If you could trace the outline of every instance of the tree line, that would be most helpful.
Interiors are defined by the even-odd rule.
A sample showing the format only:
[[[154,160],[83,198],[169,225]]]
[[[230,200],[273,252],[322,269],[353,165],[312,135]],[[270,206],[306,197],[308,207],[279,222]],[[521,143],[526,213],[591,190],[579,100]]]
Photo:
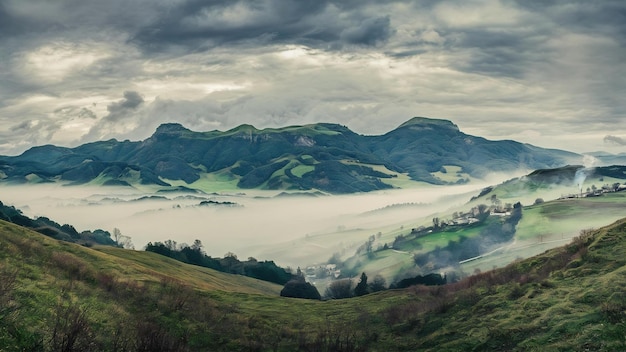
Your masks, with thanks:
[[[294,277],[289,270],[279,267],[272,261],[259,261],[251,256],[245,261],[240,261],[234,253],[230,252],[226,254],[223,258],[214,258],[206,254],[203,249],[204,246],[200,240],[196,239],[192,245],[184,244],[178,244],[176,241],[168,240],[164,242],[149,242],[145,248],[146,251],[156,253],[186,263],[208,268],[227,273],[247,276],[266,281],[283,285]]]
[[[78,232],[72,225],[66,224],[62,225],[46,217],[39,217],[32,219],[26,216],[18,209],[12,206],[8,206],[0,202],[0,219],[24,227],[28,228],[49,237],[59,240],[76,243],[88,246],[98,244],[114,246],[118,246],[118,243],[112,239],[111,234],[107,231],[99,229],[92,231],[86,231]]]

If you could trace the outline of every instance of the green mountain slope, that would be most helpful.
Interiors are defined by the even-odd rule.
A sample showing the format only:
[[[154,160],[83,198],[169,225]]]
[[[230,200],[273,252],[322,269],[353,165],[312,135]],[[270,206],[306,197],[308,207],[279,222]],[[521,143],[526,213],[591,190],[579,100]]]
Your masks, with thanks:
[[[451,121],[423,118],[413,118],[387,134],[376,136],[362,136],[343,126],[328,123],[259,130],[249,125],[243,125],[228,131],[193,132],[178,124],[164,124],[148,139],[138,142],[111,140],[86,144],[75,148],[48,146],[35,147],[16,157],[0,157],[0,177],[6,181],[19,182],[37,182],[66,181],[76,184],[90,183],[123,185],[148,184],[163,186],[185,183],[201,188],[204,180],[218,180],[244,188],[309,190],[316,189],[333,193],[349,193],[391,188],[396,177],[407,175],[413,180],[437,184],[466,182],[473,177],[481,177],[492,171],[510,171],[522,168],[534,169],[566,165],[579,155],[562,151],[544,149],[511,141],[492,141],[464,134]]]
[[[116,351],[216,351],[225,350],[286,351],[404,351],[408,350],[441,351],[475,350],[482,351],[624,350],[626,346],[626,261],[623,254],[626,249],[626,218],[599,230],[586,233],[571,243],[501,269],[473,276],[456,283],[435,287],[414,286],[407,289],[385,291],[356,298],[322,302],[278,297],[277,286],[238,276],[233,276],[183,264],[152,254],[112,248],[87,248],[54,240],[6,222],[0,222],[0,350],[82,351],[87,350]]]

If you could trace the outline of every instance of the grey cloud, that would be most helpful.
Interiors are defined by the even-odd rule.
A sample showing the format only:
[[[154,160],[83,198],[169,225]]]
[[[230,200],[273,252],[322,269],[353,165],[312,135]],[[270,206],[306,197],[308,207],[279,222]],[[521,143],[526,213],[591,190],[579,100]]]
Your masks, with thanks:
[[[97,115],[92,111],[86,108],[83,108],[79,111],[78,116],[79,118],[83,118],[96,119],[97,117]]]
[[[476,73],[508,77],[521,78],[533,63],[548,61],[552,52],[544,46],[548,38],[540,28],[517,28],[513,26],[509,28],[485,28],[479,27],[473,28],[453,29],[449,28],[441,31],[443,36],[446,40],[446,51],[460,53],[459,57],[465,57],[465,60],[456,60],[450,64],[462,71]]]
[[[370,46],[388,39],[393,33],[388,16],[373,16],[360,12],[368,3],[356,3],[352,4],[329,1],[265,0],[255,2],[249,1],[222,1],[207,3],[206,1],[192,0],[181,4],[165,14],[152,25],[139,29],[132,40],[147,50],[160,50],[172,46],[186,46],[195,50],[204,50],[226,43],[232,44],[239,43],[258,45],[275,43],[284,44],[299,44],[322,48],[341,48],[343,44],[354,44]]]
[[[608,135],[604,137],[604,142],[607,143],[611,143],[621,145],[626,145],[626,139],[616,136],[612,135]]]
[[[390,24],[390,19],[388,15],[383,17],[371,18],[364,19],[357,27],[348,28],[341,33],[341,38],[347,42],[353,44],[374,45],[379,42],[386,41],[391,35],[393,31]]]
[[[624,0],[580,1],[496,0],[493,13],[488,2],[473,14],[476,20],[463,21],[462,13],[445,12],[446,18],[437,11],[454,11],[454,3],[467,7],[465,0],[450,0],[442,10],[441,1],[305,0],[106,0],[0,0],[0,48],[0,101],[0,123],[7,129],[20,120],[38,121],[38,125],[23,124],[24,129],[9,136],[13,141],[56,142],[68,131],[46,121],[69,121],[92,129],[82,140],[91,141],[103,138],[145,138],[159,122],[180,122],[193,129],[228,128],[240,123],[250,123],[262,127],[323,121],[339,122],[368,133],[386,132],[411,116],[419,115],[446,118],[465,123],[463,127],[491,131],[492,136],[514,136],[518,129],[577,132],[580,123],[594,119],[594,143],[602,144],[602,136],[623,125],[626,28]],[[84,45],[86,53],[105,53],[88,68],[70,70],[63,81],[46,82],[17,67],[21,59],[44,47]],[[235,85],[238,89],[211,93],[210,85]],[[500,10],[513,16],[501,20],[488,17]],[[70,111],[55,112],[59,106],[75,108]],[[283,47],[290,44],[302,46],[293,50]],[[182,91],[166,90],[170,83]],[[90,96],[100,105],[93,108]],[[511,120],[519,121],[513,130]]]
[[[209,2],[198,0],[189,0],[176,5],[166,13],[161,13],[160,18],[151,25],[139,29],[133,40],[149,50],[154,48],[159,49],[164,45],[186,45],[198,47],[216,45],[220,43],[255,39],[263,41],[268,40],[286,40],[298,37],[312,39],[323,38],[332,34],[322,27],[316,27],[306,23],[306,19],[313,17],[327,7],[328,3],[323,1],[265,0],[256,2],[246,1],[219,1]]]
[[[13,126],[12,126],[11,130],[14,131],[25,131],[29,130],[32,126],[32,121],[24,121],[20,123]]]
[[[132,91],[124,91],[124,99],[117,102],[110,103],[107,107],[109,113],[104,119],[108,121],[116,121],[122,118],[137,108],[142,104],[143,104],[144,100],[138,92]]]
[[[97,122],[86,135],[81,138],[81,143],[114,138],[119,139],[142,140],[148,138],[160,124],[173,122],[177,122],[192,130],[205,131],[223,128],[224,126],[233,127],[235,123],[229,123],[227,114],[222,104],[211,100],[193,101],[180,100],[176,101],[167,99],[157,98],[153,101],[141,103],[132,112],[132,119],[122,119],[115,121],[104,118]],[[130,115],[130,111],[126,112]]]
[[[57,16],[57,11],[51,10],[54,8],[60,8],[60,3],[43,2],[36,4],[31,1],[8,0],[0,2],[0,39],[10,39],[16,36],[32,33],[39,33],[48,29],[52,29],[56,31],[63,29],[64,25]]]
[[[87,36],[111,30],[131,30],[148,23],[155,17],[154,13],[166,10],[168,5],[166,1],[135,0],[131,2],[120,0],[99,1],[95,0],[61,0],[57,1],[37,0],[5,0],[0,5],[0,29],[3,29],[0,37],[4,35],[21,35],[34,33],[51,35],[61,33],[69,36],[72,30],[80,29],[80,35]]]
[[[613,36],[624,41],[626,32],[626,3],[621,0],[604,0],[600,1],[570,0],[549,1],[535,0],[515,0],[518,6],[532,11],[552,19],[556,25],[567,28],[586,32],[586,33],[593,32],[604,35]]]
[[[298,44],[321,48],[341,48],[345,43],[369,46],[385,41],[394,33],[389,16],[381,16],[380,12],[370,11],[371,6],[385,6],[396,1],[383,2],[322,0],[317,1],[283,0],[218,0],[214,1],[194,0],[184,0],[179,2],[138,0],[131,2],[119,0],[104,1],[84,0],[69,0],[54,2],[35,0],[24,2],[16,0],[8,0],[0,5],[0,37],[45,37],[61,36],[65,38],[100,38],[114,33],[126,35],[130,43],[137,45],[148,55],[154,52],[201,52],[224,44],[235,45]]]

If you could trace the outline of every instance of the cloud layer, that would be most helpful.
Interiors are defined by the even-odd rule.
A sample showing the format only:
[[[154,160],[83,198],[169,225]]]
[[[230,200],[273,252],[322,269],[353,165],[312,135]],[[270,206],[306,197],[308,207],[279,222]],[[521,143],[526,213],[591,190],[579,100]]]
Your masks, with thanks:
[[[364,134],[382,134],[416,115],[452,119],[465,132],[495,139],[509,139],[580,152],[598,150],[623,151],[623,145],[603,136],[626,137],[626,59],[626,3],[620,0],[551,2],[498,0],[440,1],[332,1],[262,0],[258,1],[142,0],[129,1],[62,0],[8,0],[0,3],[0,101],[0,154],[17,154],[34,145],[49,143],[69,146],[100,139],[145,139],[162,122],[179,122],[194,130],[228,129],[245,122],[261,128],[318,122],[338,122]]]

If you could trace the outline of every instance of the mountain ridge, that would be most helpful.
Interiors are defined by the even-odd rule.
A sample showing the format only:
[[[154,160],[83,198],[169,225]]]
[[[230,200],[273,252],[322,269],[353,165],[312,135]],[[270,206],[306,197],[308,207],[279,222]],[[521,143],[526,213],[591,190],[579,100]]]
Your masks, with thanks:
[[[238,187],[284,190],[319,190],[332,193],[352,193],[394,188],[394,180],[405,174],[410,180],[438,184],[463,183],[495,171],[512,171],[521,168],[535,169],[562,166],[580,158],[578,154],[528,145],[513,141],[493,141],[465,134],[452,121],[419,117],[414,117],[386,134],[370,136],[357,134],[345,126],[331,123],[321,123],[260,129],[246,123],[226,131],[195,132],[178,123],[161,124],[150,137],[142,141],[98,141],[71,148],[58,147],[50,145],[31,148],[21,155],[12,157],[0,156],[0,175],[4,181],[23,182],[34,179],[38,182],[67,181],[74,184],[92,183],[104,180],[119,184],[151,184],[165,187],[177,181],[193,184],[209,174],[218,174],[223,178],[236,181]]]

